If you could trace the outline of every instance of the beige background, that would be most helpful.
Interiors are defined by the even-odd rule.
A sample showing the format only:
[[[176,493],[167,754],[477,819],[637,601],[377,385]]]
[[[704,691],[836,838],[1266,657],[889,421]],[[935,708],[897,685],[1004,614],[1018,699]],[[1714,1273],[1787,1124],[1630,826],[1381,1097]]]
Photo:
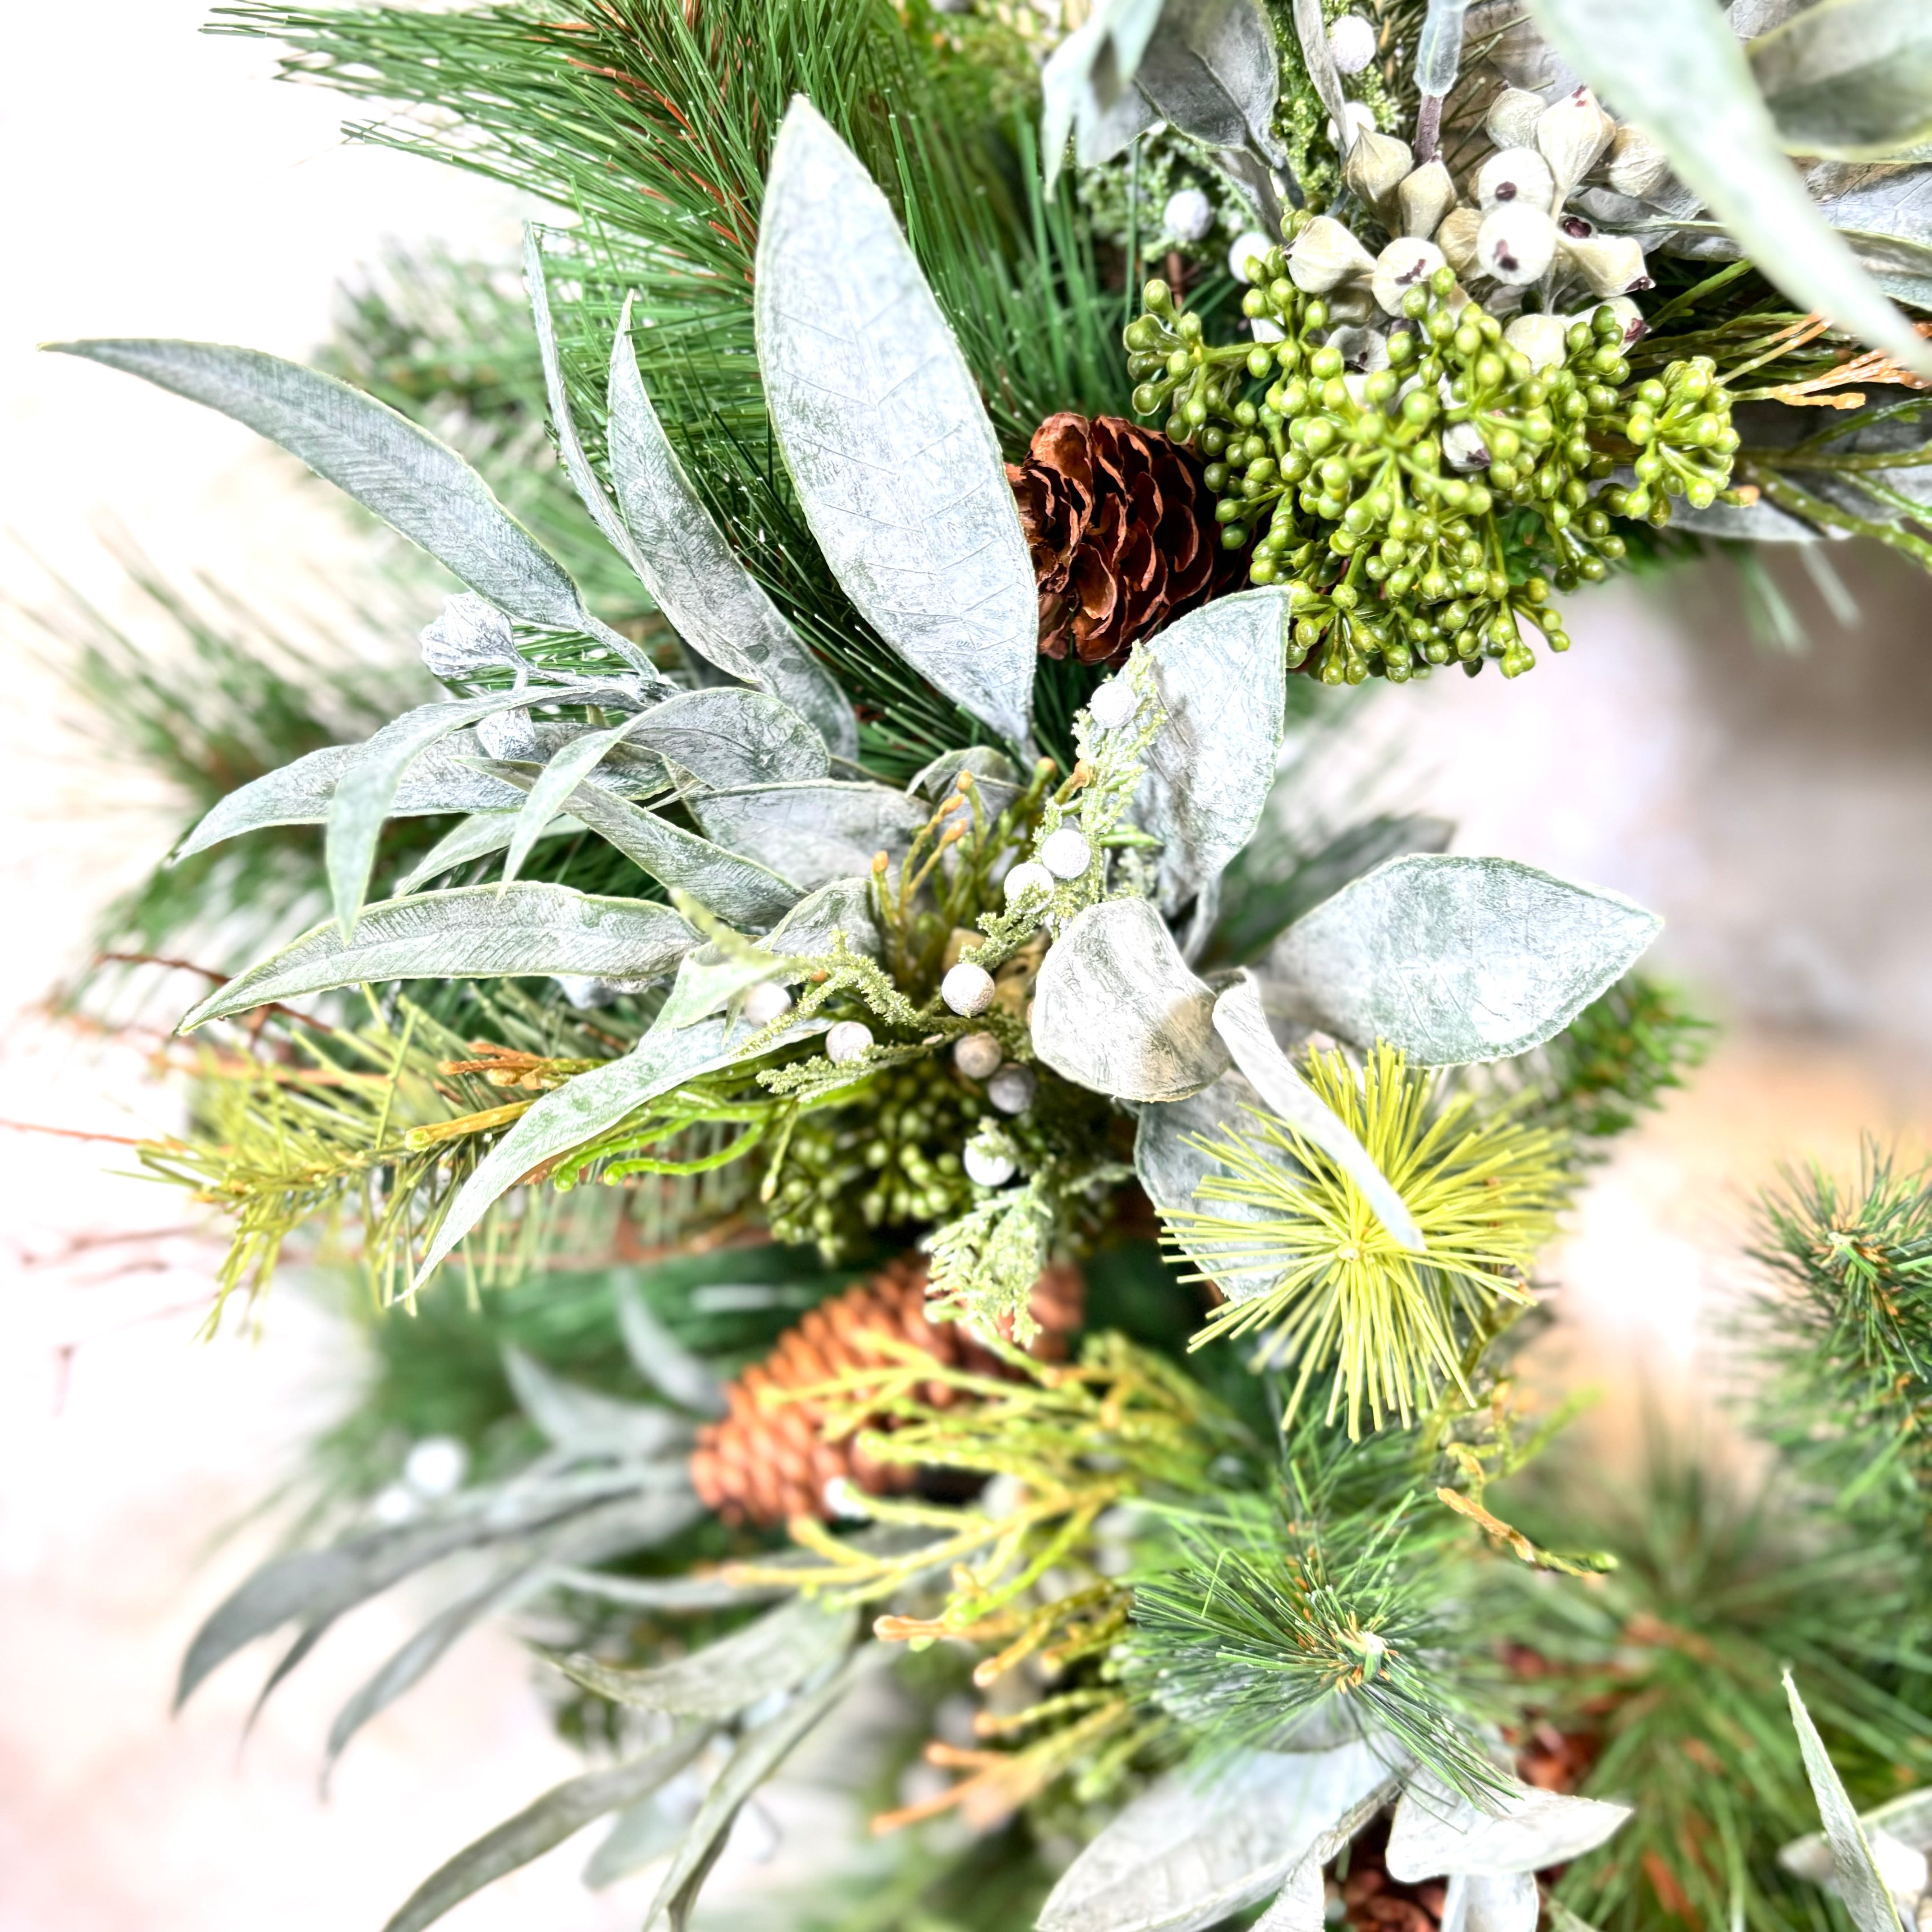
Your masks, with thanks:
[[[433,1863],[574,1767],[546,1728],[523,1652],[500,1632],[476,1639],[350,1750],[326,1805],[313,1783],[328,1715],[407,1628],[404,1606],[380,1606],[335,1633],[242,1744],[251,1673],[224,1671],[178,1720],[166,1709],[173,1670],[191,1628],[265,1545],[262,1526],[216,1540],[290,1466],[306,1432],[348,1397],[357,1366],[340,1333],[294,1291],[278,1292],[255,1336],[196,1344],[212,1250],[174,1196],[117,1174],[112,1145],[0,1130],[0,1932],[375,1928]],[[1865,619],[1844,629],[1788,559],[1776,566],[1813,638],[1797,658],[1750,642],[1735,574],[1724,564],[1599,592],[1576,608],[1573,652],[1513,685],[1454,678],[1393,696],[1366,716],[1350,757],[1388,796],[1459,818],[1462,850],[1501,852],[1633,893],[1669,918],[1660,956],[1728,1026],[1697,1085],[1626,1145],[1592,1187],[1550,1272],[1563,1286],[1573,1371],[1607,1379],[1632,1366],[1667,1381],[1708,1370],[1702,1327],[1744,1279],[1736,1248],[1749,1195],[1780,1157],[1850,1158],[1862,1126],[1923,1144],[1932,1103],[1932,658],[1926,579],[1885,556],[1840,555]],[[118,332],[214,336],[299,356],[325,332],[334,280],[394,236],[508,253],[518,213],[506,196],[431,166],[341,143],[330,96],[268,84],[265,49],[196,36],[197,4],[111,0],[89,10],[85,48],[59,8],[14,10],[0,155],[10,247],[0,290],[0,589],[40,599],[49,565],[112,604],[117,581],[94,531],[111,516],[167,566],[211,573],[299,620],[358,547],[325,497],[231,424],[96,368],[34,355],[37,339]],[[57,723],[74,709],[12,625],[6,638],[0,1119],[121,1135],[167,1126],[174,1105],[134,1044],[108,1042],[44,1019],[35,1003],[81,956],[94,910],[150,862],[166,832],[139,776]],[[454,1914],[454,1932],[540,1925],[558,1932],[637,1922],[649,1879],[595,1900],[576,1885],[586,1840]],[[734,1850],[742,1882],[767,1879],[843,1815],[836,1801],[790,1800],[776,1855],[762,1822]]]

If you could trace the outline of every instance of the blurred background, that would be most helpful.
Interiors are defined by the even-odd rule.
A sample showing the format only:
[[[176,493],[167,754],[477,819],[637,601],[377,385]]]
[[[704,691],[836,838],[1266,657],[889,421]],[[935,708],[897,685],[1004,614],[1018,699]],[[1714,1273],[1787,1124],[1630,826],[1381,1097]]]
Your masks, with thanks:
[[[220,338],[302,358],[328,334],[339,284],[396,240],[512,261],[520,212],[506,194],[429,164],[344,142],[336,98],[270,83],[268,49],[201,35],[199,0],[112,0],[92,11],[84,77],[58,9],[16,10],[0,158],[14,245],[0,289],[0,626],[5,653],[0,1146],[0,1929],[34,1932],[165,1924],[172,1932],[377,1927],[433,1862],[578,1767],[547,1721],[529,1658],[501,1628],[487,1628],[358,1741],[323,1801],[316,1782],[329,1713],[412,1625],[406,1604],[377,1604],[339,1630],[243,1739],[252,1688],[245,1671],[219,1676],[178,1720],[166,1708],[176,1663],[194,1626],[270,1544],[260,1506],[318,1426],[348,1404],[362,1368],[352,1328],[287,1279],[250,1325],[198,1342],[218,1247],[176,1194],[132,1177],[122,1139],[169,1130],[178,1102],[152,1066],[153,1036],[92,1029],[49,1012],[49,992],[86,962],[99,910],[152,866],[182,811],[62,680],[52,638],[22,615],[77,592],[155,654],[170,635],[116,558],[133,542],[171,582],[206,578],[299,637],[329,627],[376,663],[406,663],[428,608],[374,577],[380,549],[312,481],[238,427],[94,367],[35,354],[37,340],[116,333]],[[1514,684],[1442,676],[1364,706],[1323,783],[1456,820],[1458,850],[1504,854],[1634,896],[1669,922],[1655,961],[1721,1028],[1708,1064],[1600,1168],[1548,1267],[1564,1318],[1543,1351],[1551,1376],[1679,1394],[1722,1373],[1713,1336],[1742,1282],[1750,1198],[1782,1160],[1854,1166],[1863,1129],[1921,1154],[1932,1121],[1932,650],[1925,578],[1878,549],[1832,544],[1831,572],[1778,555],[1754,586],[1725,557],[1578,598],[1571,652]],[[573,1844],[458,1910],[454,1932],[538,1924],[563,1932],[637,1922],[651,1879],[586,1894]],[[826,1821],[782,1793],[729,1855],[754,1888]],[[372,626],[347,612],[364,581],[389,620]]]

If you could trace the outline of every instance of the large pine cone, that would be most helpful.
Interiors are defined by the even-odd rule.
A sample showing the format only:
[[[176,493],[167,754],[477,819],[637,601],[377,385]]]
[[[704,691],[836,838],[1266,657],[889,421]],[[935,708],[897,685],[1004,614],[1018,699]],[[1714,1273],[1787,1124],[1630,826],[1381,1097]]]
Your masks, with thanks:
[[[1025,463],[1006,466],[1036,572],[1040,606],[1039,644],[1042,654],[1064,658],[1070,648],[1082,663],[1109,665],[1124,659],[1132,644],[1232,584],[1247,560],[1236,552],[1224,568],[1213,499],[1202,480],[1202,464],[1190,449],[1122,418],[1061,413],[1048,418],[1034,433]]]
[[[689,1467],[698,1496],[728,1522],[776,1526],[798,1514],[828,1517],[827,1485],[842,1478],[874,1496],[898,1492],[911,1487],[917,1473],[910,1466],[876,1463],[858,1452],[855,1433],[832,1442],[821,1438],[821,1407],[806,1400],[764,1404],[760,1390],[796,1389],[830,1381],[850,1370],[890,1360],[878,1341],[886,1336],[916,1346],[945,1365],[980,1374],[1002,1374],[1004,1365],[958,1322],[932,1322],[926,1314],[927,1263],[918,1256],[904,1258],[815,1308],[782,1336],[770,1355],[728,1386],[728,1415],[700,1429]],[[1056,1264],[1042,1275],[1032,1292],[1031,1311],[1042,1328],[1032,1352],[1054,1359],[1082,1318],[1084,1283],[1077,1268]],[[928,1406],[942,1408],[961,1399],[958,1391],[930,1382],[920,1393]]]

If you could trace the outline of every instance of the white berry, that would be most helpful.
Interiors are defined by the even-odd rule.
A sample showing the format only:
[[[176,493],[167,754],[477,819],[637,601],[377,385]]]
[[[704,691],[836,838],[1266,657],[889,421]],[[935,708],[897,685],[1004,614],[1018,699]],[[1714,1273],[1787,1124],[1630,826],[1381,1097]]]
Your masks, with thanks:
[[[845,1064],[860,1058],[872,1048],[874,1040],[870,1028],[861,1022],[846,1021],[832,1025],[826,1036],[826,1050],[828,1058],[836,1064]]]
[[[940,988],[941,997],[951,1011],[963,1016],[974,1016],[985,1012],[992,1003],[994,990],[993,978],[983,968],[972,962],[960,961],[944,975]]]
[[[469,1468],[469,1450],[461,1442],[450,1436],[432,1436],[419,1440],[410,1450],[404,1467],[404,1483],[421,1496],[434,1498],[449,1496],[460,1486]]]
[[[999,1112],[1010,1115],[1022,1114],[1031,1105],[1036,1088],[1036,1077],[1030,1068],[1014,1063],[1002,1067],[987,1084],[986,1092],[988,1100]]]
[[[754,1028],[762,1028],[771,1024],[792,1007],[791,997],[782,984],[769,980],[752,988],[746,997],[743,1006],[744,1018]]]
[[[981,1031],[964,1036],[955,1043],[952,1057],[956,1067],[965,1078],[984,1081],[998,1070],[1004,1057],[1000,1042],[993,1034]]]
[[[1088,709],[1094,723],[1103,729],[1114,730],[1128,723],[1137,712],[1140,700],[1129,681],[1117,676],[1100,686],[1090,696]]]
[[[1042,865],[1030,860],[1014,866],[1006,874],[1004,884],[1004,895],[1009,905],[1016,904],[1029,895],[1038,896],[1052,893],[1055,884],[1054,875]]]
[[[1000,1187],[1012,1178],[1016,1170],[1016,1164],[1010,1154],[974,1141],[968,1144],[963,1150],[962,1162],[968,1178],[976,1186],[988,1188]]]
[[[1378,48],[1378,38],[1373,25],[1360,16],[1351,14],[1339,17],[1329,28],[1328,35],[1330,52],[1336,68],[1342,74],[1354,74],[1366,68],[1375,58]]]
[[[1037,854],[1038,863],[1056,878],[1070,880],[1082,876],[1088,870],[1090,860],[1090,849],[1084,834],[1072,826],[1064,826],[1048,836],[1041,844]]]
[[[1214,210],[1208,195],[1198,188],[1180,189],[1169,197],[1162,211],[1162,224],[1166,234],[1182,242],[1196,242],[1205,236],[1214,223]]]
[[[1238,283],[1247,284],[1251,279],[1248,269],[1251,260],[1265,257],[1273,244],[1271,238],[1261,231],[1244,231],[1231,246],[1228,257],[1228,270]]]

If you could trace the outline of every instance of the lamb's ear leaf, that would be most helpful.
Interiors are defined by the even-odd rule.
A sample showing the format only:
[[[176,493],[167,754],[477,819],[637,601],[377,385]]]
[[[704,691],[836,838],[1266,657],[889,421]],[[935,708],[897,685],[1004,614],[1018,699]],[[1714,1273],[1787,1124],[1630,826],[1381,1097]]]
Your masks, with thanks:
[[[569,574],[505,508],[482,477],[452,448],[377,399],[335,378],[261,352],[227,345],[162,339],[95,339],[46,345],[125,371],[232,416],[281,446],[434,556],[466,585],[511,616],[532,623],[591,634],[634,670],[658,677],[641,650],[590,615]]]
[[[1932,136],[1932,13],[1919,0],[1823,0],[1749,43],[1746,50],[1752,71],[1786,148],[1792,153],[1854,160],[1879,160],[1916,147]]]
[[[421,1932],[461,1902],[498,1879],[531,1862],[597,1819],[640,1802],[689,1763],[711,1735],[712,1726],[700,1725],[687,1730],[660,1750],[612,1768],[584,1773],[552,1789],[522,1811],[475,1841],[431,1875],[388,1922],[383,1932]]]
[[[1324,1932],[1326,1895],[1321,1865],[1310,1856],[1294,1868],[1277,1896],[1252,1929],[1252,1932]]]
[[[1527,1874],[1578,1857],[1604,1842],[1633,1814],[1630,1807],[1537,1789],[1516,1780],[1479,1805],[1424,1772],[1414,1776],[1398,1803],[1390,1826],[1388,1856],[1390,1874],[1406,1883],[1459,1874],[1491,1878]]]
[[[1287,593],[1270,588],[1220,598],[1179,619],[1141,646],[1153,668],[1156,692],[1166,716],[1146,754],[1145,772],[1136,799],[1136,816],[1162,842],[1160,875],[1162,908],[1171,916],[1220,873],[1252,838],[1274,782],[1285,724],[1284,628],[1289,619]]]
[[[675,1932],[685,1932],[705,1880],[722,1851],[740,1809],[850,1688],[864,1651],[854,1654],[824,1684],[798,1697],[766,1723],[742,1735],[732,1756],[713,1783],[680,1845],[645,1920],[646,1932],[663,1918]]]
[[[719,1018],[680,1030],[655,1029],[644,1035],[628,1053],[545,1094],[498,1140],[472,1172],[444,1214],[417,1273],[419,1288],[496,1200],[533,1169],[604,1132],[656,1097],[695,1077],[731,1064],[753,1030]],[[798,1022],[782,1036],[788,1041],[826,1030],[829,1021],[812,1019]]]
[[[632,544],[626,553],[666,616],[693,650],[730,675],[784,700],[815,726],[832,752],[848,760],[856,758],[856,716],[829,670],[808,651],[764,590],[745,568],[688,480],[645,390],[630,334],[630,302],[628,297],[613,347],[609,376],[608,441],[613,485]]]
[[[1162,1778],[1104,1828],[1064,1873],[1041,1910],[1037,1932],[1198,1932],[1282,1887],[1305,1858],[1332,1856],[1336,1836],[1387,1796],[1394,1783],[1388,1745],[1358,1740],[1331,1750],[1294,1754],[1244,1752],[1216,1774],[1172,1772]]]
[[[706,785],[717,789],[826,778],[830,764],[825,740],[814,724],[790,704],[761,691],[721,686],[688,692],[655,706],[640,718],[628,742],[647,747],[679,764]]]
[[[1266,962],[1271,996],[1294,1018],[1359,1046],[1384,1039],[1420,1065],[1454,1065],[1496,1059],[1525,1052],[1550,1037],[1622,975],[1654,939],[1662,921],[1618,893],[1573,884],[1516,862],[1490,857],[1413,854],[1391,859],[1345,887],[1289,927]]]
[[[1636,124],[1667,154],[1679,178],[1708,206],[1765,275],[1802,308],[1818,312],[1918,374],[1932,376],[1932,348],[1887,298],[1816,208],[1783,146],[1743,51],[1719,8],[1666,0],[1528,0],[1529,14],[1560,55],[1600,92],[1617,115]]]
[[[1261,1004],[1258,987],[1245,976],[1222,992],[1214,1004],[1214,1024],[1237,1064],[1268,1109],[1334,1160],[1356,1186],[1393,1238],[1406,1249],[1424,1250],[1424,1236],[1406,1204],[1351,1129],[1332,1112],[1295,1070],[1276,1041]]]
[[[1034,576],[997,440],[970,370],[885,198],[859,161],[807,100],[795,98],[778,131],[765,191],[756,264],[755,326],[770,421],[813,533],[841,584],[878,634],[929,682],[1017,746],[1027,741],[1037,650],[1038,610]]]
[[[1035,1050],[1047,1066],[1082,1086],[1122,1099],[1147,1102],[1174,1101],[1199,1092],[1226,1070],[1228,1052],[1214,1028],[1214,994],[1188,968],[1156,908],[1142,899],[1103,901],[1077,914],[1048,949],[1036,982],[1031,1033]]]
[[[1804,1766],[1832,1852],[1834,1884],[1858,1932],[1898,1932],[1900,1916],[1876,1864],[1862,1825],[1787,1668],[1782,1676]]]
[[[416,895],[365,907],[352,939],[345,941],[332,920],[231,980],[193,1009],[180,1023],[182,1031],[269,1002],[331,989],[409,979],[578,974],[614,979],[644,980],[668,975],[700,937],[671,907],[646,901],[594,897],[558,884],[524,882],[504,890],[488,885]]]
[[[1336,129],[1344,158],[1352,147],[1359,132],[1346,113],[1346,98],[1328,38],[1328,26],[1321,0],[1293,0],[1292,13],[1298,48],[1309,79]]]
[[[712,842],[746,856],[754,855],[805,888],[812,889],[866,872],[875,854],[884,849],[895,861],[905,852],[914,834],[931,815],[924,804],[889,786],[828,780],[746,787],[702,795],[691,800],[692,812]]]
[[[1238,148],[1250,142],[1278,166],[1287,158],[1272,128],[1280,90],[1279,58],[1274,30],[1256,0],[1166,0],[1158,28],[1148,44],[1136,76],[1137,86],[1161,116],[1188,136],[1221,148]]]

